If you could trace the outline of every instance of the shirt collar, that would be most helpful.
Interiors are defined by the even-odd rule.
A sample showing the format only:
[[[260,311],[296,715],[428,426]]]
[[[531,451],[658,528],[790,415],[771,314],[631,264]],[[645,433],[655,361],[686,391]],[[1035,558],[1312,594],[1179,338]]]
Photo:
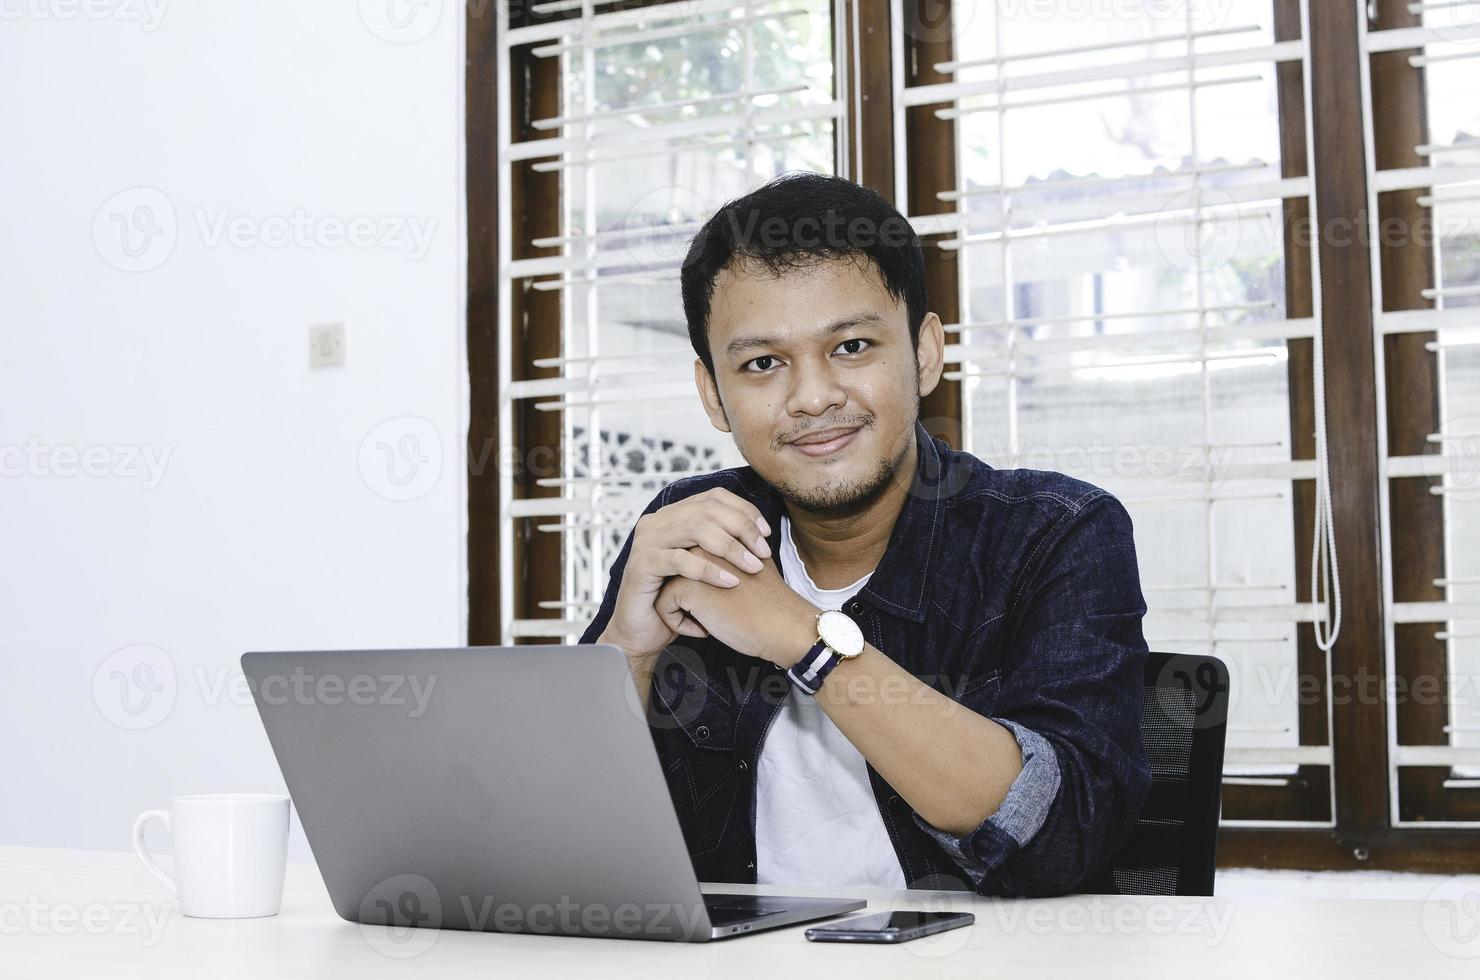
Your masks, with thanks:
[[[958,464],[948,446],[945,453],[917,419],[915,426],[917,456],[912,485],[894,525],[885,553],[859,595],[880,608],[916,623],[924,621],[932,568],[936,562],[945,503],[943,490],[952,483],[946,470]],[[773,554],[780,554],[780,518],[785,512],[781,494],[748,466],[739,469],[740,478],[773,532],[768,540]]]

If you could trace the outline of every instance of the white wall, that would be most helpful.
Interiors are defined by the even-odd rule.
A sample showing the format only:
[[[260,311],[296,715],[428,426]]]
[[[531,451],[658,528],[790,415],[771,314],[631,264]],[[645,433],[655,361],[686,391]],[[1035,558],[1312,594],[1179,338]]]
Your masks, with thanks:
[[[409,8],[421,18],[400,27],[386,19],[388,1],[291,3],[244,0],[0,0],[0,630],[1,844],[126,848],[132,815],[180,793],[283,788],[254,707],[231,688],[243,650],[458,644],[465,628],[465,417],[462,19],[451,0]],[[308,370],[308,325],[337,319],[349,322],[348,366]],[[424,458],[405,487],[390,479],[380,444]],[[370,219],[368,239],[344,243],[328,222]],[[165,232],[146,239],[134,230],[135,258],[122,248],[121,220]],[[223,215],[235,222],[234,234],[213,236]],[[431,235],[420,246],[400,219]]]

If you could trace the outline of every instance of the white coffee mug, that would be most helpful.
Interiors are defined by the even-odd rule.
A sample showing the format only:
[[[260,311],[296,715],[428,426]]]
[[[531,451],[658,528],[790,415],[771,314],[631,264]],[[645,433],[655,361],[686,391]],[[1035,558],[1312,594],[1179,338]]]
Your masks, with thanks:
[[[145,866],[178,899],[181,912],[186,916],[212,918],[239,918],[272,916],[281,910],[291,800],[287,796],[267,794],[212,794],[173,797],[170,810],[151,810],[138,815],[131,833],[135,850]],[[174,838],[175,876],[168,874],[152,859],[144,840],[145,827],[153,819],[161,820]]]

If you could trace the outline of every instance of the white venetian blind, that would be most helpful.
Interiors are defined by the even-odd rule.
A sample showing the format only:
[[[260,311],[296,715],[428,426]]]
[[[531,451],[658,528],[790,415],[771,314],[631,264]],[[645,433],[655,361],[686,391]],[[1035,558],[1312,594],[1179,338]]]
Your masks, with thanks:
[[[561,489],[557,498],[514,500],[511,468],[501,467],[500,499],[506,502],[500,573],[505,643],[520,635],[573,641],[589,623],[606,585],[607,571],[640,510],[663,486],[685,474],[743,464],[729,437],[711,428],[691,381],[693,357],[681,304],[679,268],[690,238],[719,205],[788,169],[834,173],[846,114],[835,51],[837,30],[830,0],[689,0],[621,11],[596,0],[553,0],[529,5],[532,13],[560,18],[510,29],[510,5],[498,3],[497,41],[501,72],[506,79],[520,55],[560,60],[561,112],[531,125],[555,137],[512,142],[508,105],[500,107],[501,216],[510,215],[509,176],[517,165],[561,174],[561,233],[531,244],[559,248],[559,256],[504,263],[500,286],[501,446],[514,446],[510,405],[517,400],[562,417],[563,447],[558,474],[542,478],[541,485]],[[525,288],[560,293],[561,356],[536,361],[534,367],[559,369],[555,379],[512,382],[512,292]],[[521,521],[563,540],[562,594],[540,597],[537,618],[513,618],[513,529]],[[500,255],[511,255],[513,229],[502,218]]]
[[[1234,690],[1225,767],[1229,780],[1278,782],[1301,765],[1331,766],[1330,745],[1300,744],[1296,624],[1311,623],[1326,646],[1340,621],[1336,597],[1296,593],[1296,563],[1320,559],[1316,579],[1335,574],[1326,524],[1319,547],[1295,537],[1294,481],[1315,481],[1317,500],[1329,492],[1319,421],[1315,461],[1292,458],[1289,340],[1322,341],[1320,318],[1291,316],[1286,308],[1283,209],[1287,200],[1315,197],[1311,178],[1283,176],[1276,65],[1309,62],[1306,38],[1276,39],[1270,0],[1231,0],[1225,3],[989,4],[955,0],[953,60],[935,65],[950,81],[912,86],[896,81],[896,200],[908,200],[906,108],[926,105],[954,126],[959,185],[937,195],[950,209],[910,220],[957,258],[962,322],[948,325],[950,376],[963,382],[965,444],[993,465],[1055,469],[1114,491],[1134,517],[1152,649],[1215,654],[1229,665]]]

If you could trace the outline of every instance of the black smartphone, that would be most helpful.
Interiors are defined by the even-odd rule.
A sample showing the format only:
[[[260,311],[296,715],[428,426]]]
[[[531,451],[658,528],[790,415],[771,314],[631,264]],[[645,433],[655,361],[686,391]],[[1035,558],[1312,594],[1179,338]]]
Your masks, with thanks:
[[[807,940],[819,942],[881,943],[899,943],[973,924],[975,919],[973,913],[943,912],[893,911],[846,919],[831,925],[808,928],[805,932]]]

